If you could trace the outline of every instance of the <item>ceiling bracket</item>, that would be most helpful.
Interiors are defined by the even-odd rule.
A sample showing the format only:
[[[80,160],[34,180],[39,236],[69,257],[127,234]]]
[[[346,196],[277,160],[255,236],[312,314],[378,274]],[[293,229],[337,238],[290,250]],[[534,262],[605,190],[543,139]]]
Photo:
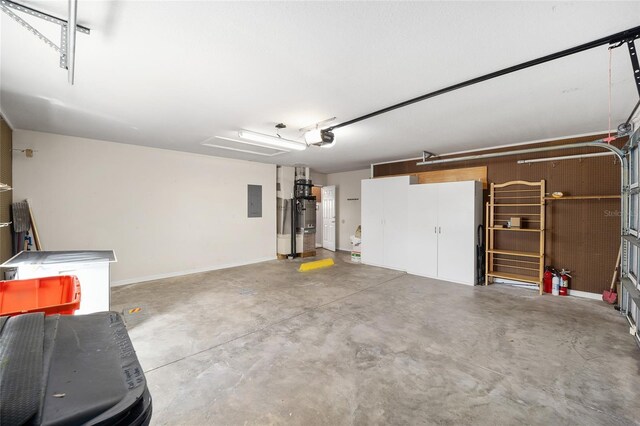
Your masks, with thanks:
[[[632,66],[633,70],[633,76],[635,81],[639,96],[640,96],[640,64],[638,58],[637,50],[635,44],[635,38],[631,38],[626,41],[628,48]]]
[[[60,25],[61,32],[60,53],[60,68],[67,69],[67,31],[67,25]]]
[[[437,155],[431,152],[424,150],[422,153],[422,161],[425,162],[430,159],[431,159],[438,156]]]
[[[69,70],[68,53],[68,21],[30,7],[8,0],[0,0],[0,10],[17,22],[28,31],[35,35],[39,39],[60,54],[60,68]],[[38,18],[51,23],[59,25],[61,31],[60,46],[57,45],[35,28],[19,16],[13,13],[12,9]],[[85,34],[90,34],[90,29],[84,26],[76,25],[76,31]]]
[[[52,41],[17,15],[13,13],[10,9],[5,6],[5,0],[0,5],[0,9],[17,22],[25,29],[33,34],[47,45],[52,48],[57,52],[60,52],[60,47],[58,46]]]

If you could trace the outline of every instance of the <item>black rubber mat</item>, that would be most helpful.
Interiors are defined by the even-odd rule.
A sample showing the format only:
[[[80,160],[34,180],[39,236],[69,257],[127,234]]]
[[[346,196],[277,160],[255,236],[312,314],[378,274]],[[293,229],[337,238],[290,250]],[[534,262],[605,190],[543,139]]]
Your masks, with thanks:
[[[2,330],[6,321],[7,321],[9,317],[3,316],[5,317],[0,317],[0,335],[2,332]]]
[[[0,392],[0,425],[21,425],[30,423],[38,415],[41,397],[41,392],[43,357],[44,323],[44,313],[32,313],[1,320],[4,325],[0,331]]]
[[[86,315],[53,315],[46,317],[41,313],[25,314],[8,318],[0,316],[0,426],[73,425],[132,426],[145,426],[149,424],[152,412],[152,403],[142,368],[139,363],[121,316],[115,312],[102,312]]]

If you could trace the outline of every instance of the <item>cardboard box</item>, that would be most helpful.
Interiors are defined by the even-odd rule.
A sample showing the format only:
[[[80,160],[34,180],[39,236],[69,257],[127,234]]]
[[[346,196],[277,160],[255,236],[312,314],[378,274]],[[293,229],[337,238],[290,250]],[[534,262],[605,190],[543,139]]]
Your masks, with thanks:
[[[511,217],[510,221],[511,227],[512,228],[520,228],[521,226],[521,218],[519,217]]]

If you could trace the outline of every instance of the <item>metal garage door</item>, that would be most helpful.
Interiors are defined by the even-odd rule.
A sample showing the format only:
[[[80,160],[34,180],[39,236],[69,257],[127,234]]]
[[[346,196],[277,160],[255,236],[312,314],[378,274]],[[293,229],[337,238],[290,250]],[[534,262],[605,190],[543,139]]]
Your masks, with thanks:
[[[629,320],[630,332],[640,345],[640,337],[637,326],[640,313],[639,309],[640,305],[640,222],[640,149],[638,145],[640,141],[640,129],[635,131],[631,137],[628,145],[627,158],[623,175],[623,188],[622,221],[623,225],[622,234],[623,253],[622,260],[622,287],[620,297],[620,304],[621,312]]]

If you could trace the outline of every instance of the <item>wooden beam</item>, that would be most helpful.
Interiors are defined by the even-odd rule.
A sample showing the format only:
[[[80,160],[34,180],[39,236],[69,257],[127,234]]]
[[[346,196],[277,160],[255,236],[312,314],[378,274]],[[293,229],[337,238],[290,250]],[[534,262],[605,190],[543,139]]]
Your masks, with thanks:
[[[481,181],[483,185],[483,189],[487,189],[487,166],[480,166],[476,167],[452,169],[410,173],[406,174],[388,175],[377,177],[375,178],[381,178],[393,176],[402,176],[406,175],[413,176],[417,176],[419,184],[467,181]]]

